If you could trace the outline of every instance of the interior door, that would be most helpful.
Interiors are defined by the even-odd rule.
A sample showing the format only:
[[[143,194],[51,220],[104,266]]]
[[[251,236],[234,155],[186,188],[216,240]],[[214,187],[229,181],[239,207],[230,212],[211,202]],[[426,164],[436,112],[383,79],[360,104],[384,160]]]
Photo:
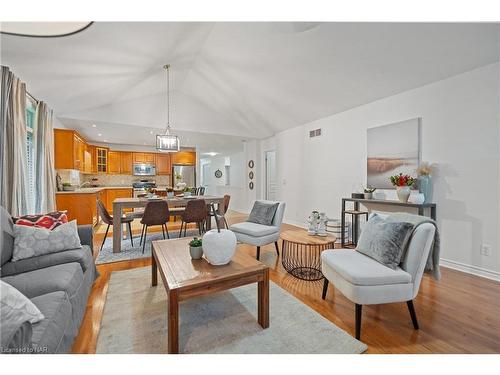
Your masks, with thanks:
[[[266,185],[265,196],[267,200],[271,200],[273,201],[277,200],[277,190],[278,186],[276,176],[276,151],[267,151],[265,154],[265,167]]]

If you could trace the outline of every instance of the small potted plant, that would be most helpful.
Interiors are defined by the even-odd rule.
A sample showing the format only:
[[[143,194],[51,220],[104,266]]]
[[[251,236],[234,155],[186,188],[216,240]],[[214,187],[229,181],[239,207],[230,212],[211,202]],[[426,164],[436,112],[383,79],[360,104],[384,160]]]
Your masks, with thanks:
[[[364,199],[372,199],[373,197],[373,192],[377,191],[376,190],[376,188],[366,187],[365,186],[363,190],[364,194]]]
[[[63,192],[64,191],[73,191],[76,189],[70,184],[72,183],[66,182],[62,183]]]
[[[192,240],[191,240],[189,244],[190,248],[190,254],[192,259],[196,260],[201,259],[202,255],[203,257],[202,239],[196,237]]]
[[[415,182],[417,180],[409,175],[404,175],[401,173],[398,175],[394,175],[390,177],[390,182],[391,180],[392,185],[396,187],[397,194],[398,198],[401,202],[405,203],[407,202],[411,192],[410,188]]]

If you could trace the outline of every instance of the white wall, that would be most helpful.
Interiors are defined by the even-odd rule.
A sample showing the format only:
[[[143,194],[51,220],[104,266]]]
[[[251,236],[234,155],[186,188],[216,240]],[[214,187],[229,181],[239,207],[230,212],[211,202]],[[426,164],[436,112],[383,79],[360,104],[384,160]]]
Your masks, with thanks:
[[[416,117],[422,117],[422,160],[438,163],[438,171],[434,177],[434,200],[437,204],[438,223],[441,231],[441,255],[447,265],[468,270],[491,277],[500,277],[499,239],[500,225],[500,151],[499,120],[500,86],[499,67],[497,63],[321,119],[277,134],[261,143],[264,149],[270,147],[277,149],[277,168],[280,182],[279,197],[287,203],[285,218],[290,223],[303,224],[312,209],[325,210],[330,217],[340,217],[341,197],[348,197],[355,186],[366,181],[366,129]],[[481,243],[491,244],[493,253],[488,257],[480,254]],[[308,130],[322,127],[323,136],[309,139]]]

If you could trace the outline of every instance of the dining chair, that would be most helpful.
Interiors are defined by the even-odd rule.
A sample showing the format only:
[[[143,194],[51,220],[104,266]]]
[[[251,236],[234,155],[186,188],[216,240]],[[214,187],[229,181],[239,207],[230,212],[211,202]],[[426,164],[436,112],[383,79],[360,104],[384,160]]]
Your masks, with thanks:
[[[101,251],[107,237],[109,229],[113,224],[113,216],[110,215],[106,208],[104,204],[101,200],[97,200],[97,204],[99,215],[102,219],[102,220],[107,226],[105,234],[101,245],[100,250]],[[123,215],[120,220],[121,224],[128,224],[128,230],[132,247],[133,247],[133,239],[131,227],[131,223],[134,219],[134,217],[129,215]]]
[[[188,201],[184,211],[180,215],[182,220],[179,235],[179,237],[182,237],[182,231],[184,227],[184,236],[186,236],[186,229],[188,223],[197,223],[200,236],[204,228],[203,224],[206,219],[208,214],[207,209],[206,203],[204,199],[193,199]]]
[[[144,254],[148,227],[153,226],[161,225],[163,234],[163,238],[165,239],[165,230],[169,239],[169,234],[167,224],[170,218],[170,212],[168,207],[168,203],[164,200],[159,200],[157,201],[152,201],[148,202],[145,208],[141,223],[143,226],[141,235],[142,251]]]
[[[210,209],[208,212],[207,220],[211,220],[213,216],[217,221],[218,219],[220,225],[221,219],[226,229],[229,229],[227,221],[225,217],[226,212],[227,213],[229,205],[230,199],[230,195],[225,194],[223,198],[222,202],[218,203],[217,209],[215,213],[215,215]]]

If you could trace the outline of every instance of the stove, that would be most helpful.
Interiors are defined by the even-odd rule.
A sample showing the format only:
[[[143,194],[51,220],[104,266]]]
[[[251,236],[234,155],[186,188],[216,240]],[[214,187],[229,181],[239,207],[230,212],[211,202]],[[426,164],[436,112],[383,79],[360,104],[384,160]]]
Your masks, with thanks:
[[[139,180],[141,181],[133,182],[132,186],[133,188],[133,197],[136,198],[146,197],[147,193],[146,189],[152,188],[156,188],[156,182],[153,180]],[[134,208],[134,213],[139,213],[144,211],[144,207],[136,207],[138,208]]]

